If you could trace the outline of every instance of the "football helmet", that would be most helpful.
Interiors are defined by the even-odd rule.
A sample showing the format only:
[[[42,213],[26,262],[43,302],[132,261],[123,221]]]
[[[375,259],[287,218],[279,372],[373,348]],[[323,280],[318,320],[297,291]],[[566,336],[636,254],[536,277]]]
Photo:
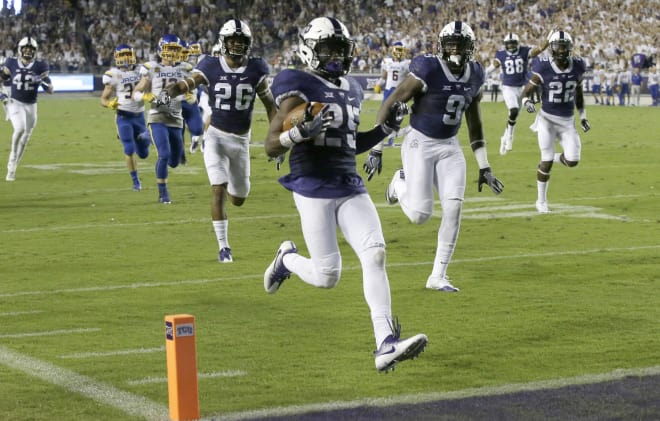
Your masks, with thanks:
[[[218,44],[219,44],[221,54],[235,59],[239,59],[249,55],[252,44],[252,35],[249,26],[244,22],[238,19],[231,19],[223,25],[219,32]]]
[[[177,62],[179,59],[181,51],[181,46],[179,37],[175,35],[171,34],[165,34],[159,39],[157,49],[158,56],[163,60],[173,62]]]
[[[221,47],[219,44],[215,44],[212,48],[211,51],[211,55],[215,57],[219,57],[221,54]]]
[[[196,62],[199,57],[203,53],[201,45],[198,41],[191,41],[188,46],[189,52],[189,59],[191,59],[195,61]]]
[[[181,50],[177,61],[182,62],[187,62],[188,60],[190,50],[189,49],[189,45],[185,40],[181,39],[179,41],[179,45],[181,46]]]
[[[30,61],[35,58],[38,47],[37,41],[33,37],[28,36],[21,39],[18,44],[18,52],[20,57],[26,61]]]
[[[137,58],[134,49],[130,45],[124,44],[120,44],[115,48],[114,55],[115,65],[119,67],[124,67],[134,65],[137,63]]]
[[[518,51],[519,47],[519,38],[517,34],[510,32],[504,37],[504,38],[503,42],[506,50],[511,53],[515,53]]]
[[[549,38],[549,42],[551,49],[551,53],[554,60],[558,63],[564,65],[568,65],[568,60],[571,54],[573,43],[572,39],[569,33],[561,30],[557,30],[552,33]]]
[[[395,60],[399,61],[403,60],[406,56],[408,52],[407,50],[401,41],[398,41],[393,43],[391,48],[392,52],[392,56]]]
[[[303,30],[299,35],[298,56],[308,67],[324,76],[335,78],[348,74],[350,70],[354,55],[355,43],[351,38],[346,26],[337,19],[330,17],[314,18]]]
[[[443,27],[439,34],[439,52],[443,60],[447,61],[450,67],[456,70],[462,69],[465,64],[470,61],[474,53],[475,43],[475,36],[473,30],[465,23],[461,21],[454,21]]]

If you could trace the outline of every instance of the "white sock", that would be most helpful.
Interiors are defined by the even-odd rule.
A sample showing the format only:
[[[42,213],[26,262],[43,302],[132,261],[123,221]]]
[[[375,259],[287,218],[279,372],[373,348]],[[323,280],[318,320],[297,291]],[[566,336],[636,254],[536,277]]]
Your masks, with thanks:
[[[213,220],[212,222],[218,243],[219,249],[222,249],[229,246],[227,237],[228,229],[228,220]]]
[[[538,201],[541,202],[547,202],[547,192],[549,181],[543,182],[537,180]]]

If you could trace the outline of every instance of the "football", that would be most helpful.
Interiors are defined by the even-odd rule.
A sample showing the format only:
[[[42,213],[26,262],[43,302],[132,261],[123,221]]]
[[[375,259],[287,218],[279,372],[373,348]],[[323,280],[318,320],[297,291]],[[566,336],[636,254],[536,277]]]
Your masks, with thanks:
[[[283,131],[286,131],[294,127],[303,121],[306,109],[309,103],[302,103],[290,111],[286,117],[283,123]],[[321,110],[324,106],[324,104],[319,102],[311,102],[312,108],[311,112],[313,116],[317,115]]]

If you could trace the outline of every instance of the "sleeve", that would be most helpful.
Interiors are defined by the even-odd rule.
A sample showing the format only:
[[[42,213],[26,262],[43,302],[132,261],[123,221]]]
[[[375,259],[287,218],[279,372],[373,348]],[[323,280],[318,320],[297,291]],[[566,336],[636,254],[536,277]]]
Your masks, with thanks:
[[[425,56],[419,56],[414,58],[411,62],[410,67],[410,72],[419,78],[425,81],[428,75],[429,71],[429,67],[426,60]]]
[[[112,84],[114,77],[112,70],[109,70],[105,72],[102,77],[102,84],[105,85]]]
[[[291,96],[300,96],[304,101],[309,102],[308,98],[306,96],[301,90],[298,79],[296,76],[299,72],[291,69],[285,69],[276,75],[271,86],[271,91],[275,100],[275,102],[278,107],[283,100]]]

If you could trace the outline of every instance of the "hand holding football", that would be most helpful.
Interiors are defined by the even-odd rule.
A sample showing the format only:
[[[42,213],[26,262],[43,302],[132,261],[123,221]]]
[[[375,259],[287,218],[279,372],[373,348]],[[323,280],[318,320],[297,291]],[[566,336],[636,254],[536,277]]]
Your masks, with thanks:
[[[304,121],[305,117],[305,113],[310,103],[305,102],[299,105],[294,108],[289,112],[284,120],[283,125],[283,131],[287,131]],[[317,115],[323,108],[325,104],[318,102],[311,102],[311,111],[312,117]]]

